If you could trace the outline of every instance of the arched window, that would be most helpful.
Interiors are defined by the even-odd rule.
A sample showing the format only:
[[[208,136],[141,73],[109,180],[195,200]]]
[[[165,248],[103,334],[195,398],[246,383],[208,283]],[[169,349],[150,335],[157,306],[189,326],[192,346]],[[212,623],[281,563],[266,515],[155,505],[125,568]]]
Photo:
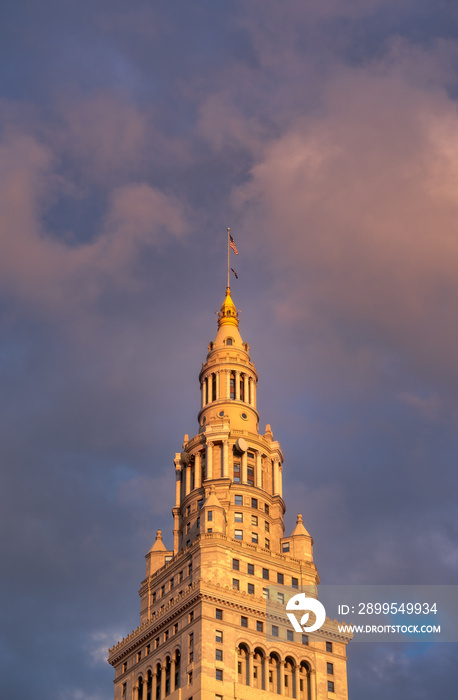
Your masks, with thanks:
[[[177,650],[175,654],[175,689],[179,688],[180,686],[180,672],[181,658],[179,650]]]
[[[212,401],[216,401],[216,374],[214,373],[212,373],[212,395],[211,399]]]
[[[244,390],[245,386],[244,379],[244,375],[242,374],[240,375],[239,390],[240,401],[245,401],[245,392]]]
[[[295,683],[295,675],[294,671],[295,667],[295,661],[290,657],[286,657],[285,661],[284,672],[284,697],[297,698]]]
[[[233,339],[231,338],[227,338],[226,341],[226,345],[228,346],[232,346],[233,344]]]
[[[237,664],[238,676],[238,682],[245,685],[250,685],[249,650],[245,644],[240,644],[237,651],[238,653],[238,660]]]
[[[253,683],[254,687],[264,690],[266,689],[266,681],[265,674],[266,672],[265,655],[262,649],[257,648],[254,650],[253,661]]]
[[[281,664],[280,659],[276,653],[272,652],[269,658],[269,688],[268,688],[270,692],[280,694],[281,690]]]
[[[235,372],[231,372],[230,375],[230,399],[235,399]]]

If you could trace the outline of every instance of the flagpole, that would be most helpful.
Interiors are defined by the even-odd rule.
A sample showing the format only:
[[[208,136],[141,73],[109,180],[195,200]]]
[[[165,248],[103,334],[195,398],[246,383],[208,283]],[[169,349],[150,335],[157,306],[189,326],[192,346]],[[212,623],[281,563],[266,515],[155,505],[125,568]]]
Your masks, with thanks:
[[[230,264],[229,260],[230,254],[230,229],[228,226],[227,231],[227,287],[230,288]]]

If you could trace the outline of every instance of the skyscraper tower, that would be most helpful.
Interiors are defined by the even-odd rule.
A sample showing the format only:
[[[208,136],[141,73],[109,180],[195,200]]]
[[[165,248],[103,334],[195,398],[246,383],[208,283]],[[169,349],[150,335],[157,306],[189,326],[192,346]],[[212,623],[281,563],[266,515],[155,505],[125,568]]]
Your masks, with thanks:
[[[337,623],[329,620],[312,635],[294,631],[284,612],[287,598],[309,585],[314,591],[320,580],[313,559],[313,541],[299,515],[293,533],[285,537],[283,517],[286,509],[282,494],[283,454],[269,424],[261,435],[256,397],[258,376],[247,346],[239,333],[239,316],[228,287],[218,317],[218,329],[199,374],[201,399],[196,436],[185,435],[182,450],[175,457],[176,488],[175,492],[173,549],[167,550],[160,530],[146,558],[146,575],[139,592],[141,601],[140,626],[109,651],[109,662],[115,669],[115,700],[217,700],[288,697],[300,700],[347,699],[346,646],[350,636],[339,633]]]

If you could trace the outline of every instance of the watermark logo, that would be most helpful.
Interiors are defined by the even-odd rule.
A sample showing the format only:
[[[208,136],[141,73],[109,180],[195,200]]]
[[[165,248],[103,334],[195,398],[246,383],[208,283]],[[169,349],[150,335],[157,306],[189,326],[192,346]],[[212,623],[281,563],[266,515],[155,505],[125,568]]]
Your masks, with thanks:
[[[286,605],[286,611],[295,611],[286,613],[295,631],[299,633],[309,633],[318,630],[324,624],[326,617],[326,612],[322,603],[314,598],[307,597],[305,593],[299,593],[291,598]],[[310,625],[306,625],[311,613],[315,614],[315,622]],[[295,614],[299,611],[306,611],[298,622]]]

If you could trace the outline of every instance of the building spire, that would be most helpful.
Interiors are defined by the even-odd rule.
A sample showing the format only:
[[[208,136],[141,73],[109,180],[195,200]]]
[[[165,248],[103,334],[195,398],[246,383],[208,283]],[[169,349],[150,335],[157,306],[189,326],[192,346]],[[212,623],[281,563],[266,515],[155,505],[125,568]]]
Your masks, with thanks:
[[[239,321],[239,315],[236,307],[231,297],[230,289],[229,284],[226,289],[226,296],[218,314],[218,329],[225,325],[234,326],[238,329]]]

